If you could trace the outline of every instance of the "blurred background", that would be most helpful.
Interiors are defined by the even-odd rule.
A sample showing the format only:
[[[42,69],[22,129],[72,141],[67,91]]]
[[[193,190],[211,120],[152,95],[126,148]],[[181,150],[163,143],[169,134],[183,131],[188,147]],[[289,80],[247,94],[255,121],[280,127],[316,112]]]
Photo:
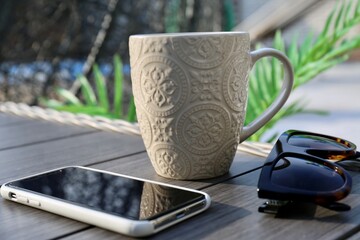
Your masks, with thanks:
[[[9,101],[37,105],[40,97],[49,99],[58,97],[54,90],[59,87],[69,89],[75,94],[79,94],[79,86],[74,86],[75,80],[79,74],[86,76],[92,84],[93,78],[92,66],[97,63],[102,74],[109,81],[108,90],[112,92],[111,86],[114,76],[113,57],[117,53],[122,61],[124,96],[125,101],[131,101],[131,85],[128,46],[128,37],[133,34],[167,32],[220,31],[249,31],[254,46],[259,43],[272,47],[276,30],[280,29],[285,46],[290,45],[295,34],[299,43],[304,42],[307,35],[318,36],[323,29],[327,18],[336,4],[335,0],[307,0],[297,1],[275,0],[116,0],[56,0],[52,1],[40,0],[31,1],[11,0],[2,0],[0,4],[0,102]],[[359,66],[360,54],[359,47],[354,47],[347,58],[346,64],[317,77],[310,84],[315,84],[315,88],[308,85],[298,90],[293,96],[302,98],[306,93],[309,97],[308,107],[328,111],[328,116],[348,116],[355,120],[360,120],[359,77]],[[318,122],[321,126],[325,116],[305,116],[301,114],[284,123],[276,124],[272,130],[267,133],[270,137],[276,132],[297,126],[302,122],[304,128],[309,130],[318,129],[313,123]],[[330,134],[351,135],[351,139],[360,141],[360,138],[353,137],[354,132],[360,133],[360,127],[356,126],[356,130],[349,128],[348,132],[322,130]],[[349,31],[350,36],[359,36],[360,30],[359,24]],[[341,93],[345,93],[346,101],[341,101]],[[351,12],[356,3],[347,5]],[[326,98],[339,100],[330,103]],[[352,113],[344,113],[344,108]],[[334,129],[342,129],[339,124]],[[322,79],[328,80],[325,86]],[[351,111],[348,105],[352,105]],[[331,115],[335,110],[335,115]]]

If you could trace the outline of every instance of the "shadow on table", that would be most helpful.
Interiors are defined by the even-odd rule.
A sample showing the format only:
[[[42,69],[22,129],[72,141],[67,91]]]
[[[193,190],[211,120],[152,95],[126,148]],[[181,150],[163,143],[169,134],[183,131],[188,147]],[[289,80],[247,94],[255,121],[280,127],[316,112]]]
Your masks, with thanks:
[[[176,225],[153,236],[152,239],[191,239],[204,239],[213,233],[225,228],[230,225],[234,222],[246,217],[251,214],[251,212],[243,208],[217,202],[213,202],[210,209],[196,216]],[[179,234],[175,233],[179,231]]]
[[[322,208],[322,207],[312,203],[296,202],[297,203],[292,203],[286,206],[282,207],[274,217],[279,219],[300,220],[314,220],[322,222],[326,222],[343,223],[348,214],[353,214],[359,210],[359,207],[357,206],[353,208],[349,211],[341,212],[332,211]]]

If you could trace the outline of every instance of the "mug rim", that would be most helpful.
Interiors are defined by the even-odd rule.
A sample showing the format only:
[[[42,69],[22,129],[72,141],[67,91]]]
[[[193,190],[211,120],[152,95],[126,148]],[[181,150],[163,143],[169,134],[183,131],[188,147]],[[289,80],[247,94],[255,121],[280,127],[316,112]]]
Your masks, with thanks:
[[[196,37],[201,36],[228,35],[249,35],[249,33],[248,32],[240,31],[230,31],[224,32],[226,31],[222,32],[186,32],[166,33],[156,33],[142,34],[138,34],[130,35],[130,38],[138,38],[157,37],[192,37],[192,36]]]

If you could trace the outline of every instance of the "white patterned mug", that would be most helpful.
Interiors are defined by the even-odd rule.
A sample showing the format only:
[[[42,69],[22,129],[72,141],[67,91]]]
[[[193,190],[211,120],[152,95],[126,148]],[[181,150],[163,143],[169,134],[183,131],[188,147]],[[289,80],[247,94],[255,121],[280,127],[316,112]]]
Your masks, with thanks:
[[[161,176],[176,179],[202,179],[220,176],[228,172],[233,160],[239,142],[243,141],[253,134],[274,116],[281,108],[289,96],[293,82],[293,73],[291,65],[287,57],[277,50],[266,48],[250,52],[250,34],[243,32],[211,32],[203,33],[146,34],[130,36],[129,43],[132,84],[137,116],[143,140],[148,154],[155,171]],[[249,125],[243,126],[247,102],[249,72],[256,61],[264,56],[270,56],[279,59],[283,65],[285,74],[281,92],[269,108]]]

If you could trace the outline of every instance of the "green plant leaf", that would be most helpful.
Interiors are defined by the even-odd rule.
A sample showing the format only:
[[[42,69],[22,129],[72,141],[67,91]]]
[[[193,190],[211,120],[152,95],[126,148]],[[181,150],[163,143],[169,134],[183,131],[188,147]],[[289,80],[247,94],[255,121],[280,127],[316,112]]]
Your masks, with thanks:
[[[354,7],[355,11],[354,10],[355,13],[354,14],[355,18],[356,16],[360,16],[360,0],[358,0],[355,5],[355,9]]]
[[[69,104],[78,105],[82,105],[82,104],[78,98],[71,92],[65,89],[61,88],[57,88],[56,91],[57,94],[61,97],[65,99]]]
[[[299,38],[295,34],[290,45],[288,49],[287,54],[293,66],[294,70],[296,70],[298,68],[299,56],[297,45],[298,43],[297,39]]]
[[[282,35],[280,30],[277,30],[274,37],[273,46],[274,48],[279,50],[280,51],[285,52],[285,44],[282,38]]]
[[[100,70],[97,64],[94,64],[93,69],[94,79],[95,77],[96,88],[100,105],[102,107],[107,110],[109,110],[109,104],[107,91],[106,82],[103,75]]]
[[[307,73],[300,77],[298,77],[297,86],[295,87],[297,87],[302,84],[313,78],[320,73],[348,59],[348,56],[346,55],[343,56],[338,58],[330,61],[326,61],[315,63],[313,65],[317,67],[313,69],[308,71]]]
[[[120,57],[116,54],[113,59],[114,69],[114,104],[113,102],[114,108],[114,114],[120,118],[122,118],[122,113],[123,93],[123,76],[122,72],[123,66]]]
[[[327,18],[327,21],[326,19],[325,25],[323,29],[318,38],[319,40],[324,38],[329,34],[329,30],[331,22],[332,22],[335,15],[336,10],[338,5],[338,2],[337,2],[334,7],[333,9]]]
[[[272,84],[271,91],[279,92],[278,91],[280,90],[281,86],[281,81],[280,81],[283,77],[283,70],[281,66],[281,64],[279,60],[275,58],[272,58],[271,61],[271,86]]]
[[[66,106],[62,106],[55,108],[60,111],[64,111],[74,113],[80,113],[89,115],[94,116],[100,116],[110,118],[116,118],[113,114],[109,113],[105,108],[98,106],[84,106],[68,105],[64,105]]]
[[[264,58],[258,61],[255,65],[255,70],[257,78],[258,92],[258,97],[261,101],[261,104],[266,104],[270,102],[271,102],[270,92],[271,90],[268,86],[267,82],[269,81],[271,76],[268,76],[267,72],[269,72],[270,66],[268,63],[268,59]]]
[[[347,6],[346,10],[344,14],[344,20],[343,18],[344,25],[348,25],[350,20],[354,17],[354,11],[352,14],[351,12],[353,4],[353,1],[350,1]]]
[[[57,100],[53,99],[47,99],[43,97],[40,97],[38,100],[39,104],[42,106],[44,106],[48,108],[55,108],[60,107],[64,105],[65,104]]]
[[[258,103],[258,101],[259,99],[255,97],[257,92],[257,87],[256,89],[257,83],[257,81],[253,73],[250,75],[249,84],[249,88],[248,99],[247,106],[248,104],[247,111],[247,120],[250,121],[254,119],[255,119],[256,115],[261,113],[261,109],[257,107],[260,103]]]
[[[339,12],[335,21],[334,31],[338,31],[337,30],[342,28],[343,26],[342,21],[346,6],[346,1],[344,1],[342,5],[341,4]]]
[[[334,49],[323,56],[322,60],[324,61],[326,60],[330,60],[346,53],[352,49],[354,49],[360,47],[360,36],[358,36],[350,41],[345,42],[338,47],[339,48]]]
[[[303,64],[304,62],[304,58],[307,54],[311,48],[311,46],[313,39],[313,32],[310,32],[306,37],[299,50],[299,54],[301,55],[300,59],[299,64]]]
[[[134,101],[134,97],[132,95],[129,105],[127,120],[130,122],[135,122],[136,120],[136,110]]]
[[[272,58],[271,62],[272,72],[272,77],[271,81],[273,86],[273,89],[279,90],[281,87],[281,83],[280,79],[284,78],[283,77],[283,69],[282,69],[280,61],[276,58]],[[282,40],[282,35],[280,30],[277,30],[275,34],[273,44],[273,48],[274,48],[280,51],[285,52],[285,43],[283,39]]]
[[[82,75],[80,75],[79,77],[78,75],[78,80],[79,80],[81,84],[81,88],[82,94],[85,100],[86,104],[95,106],[97,103],[96,97],[94,92],[86,77]]]

